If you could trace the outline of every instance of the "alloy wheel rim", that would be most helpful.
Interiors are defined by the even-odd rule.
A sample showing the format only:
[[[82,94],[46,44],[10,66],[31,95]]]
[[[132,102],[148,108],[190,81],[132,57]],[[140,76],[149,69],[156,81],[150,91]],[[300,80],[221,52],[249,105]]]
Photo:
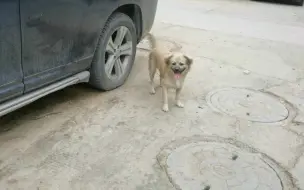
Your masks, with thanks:
[[[130,30],[126,27],[124,26],[120,26],[111,34],[109,38],[106,46],[105,59],[105,72],[108,77],[112,80],[116,80],[121,78],[125,73],[127,69],[127,66],[132,55],[133,50],[132,37]]]

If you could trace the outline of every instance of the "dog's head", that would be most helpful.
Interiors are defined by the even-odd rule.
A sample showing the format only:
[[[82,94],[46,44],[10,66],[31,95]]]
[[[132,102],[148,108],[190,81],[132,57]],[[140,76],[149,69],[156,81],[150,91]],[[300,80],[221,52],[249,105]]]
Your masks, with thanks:
[[[170,70],[173,72],[176,79],[181,78],[179,77],[186,75],[189,70],[193,62],[193,59],[186,55],[181,53],[173,53],[165,57],[165,62]]]

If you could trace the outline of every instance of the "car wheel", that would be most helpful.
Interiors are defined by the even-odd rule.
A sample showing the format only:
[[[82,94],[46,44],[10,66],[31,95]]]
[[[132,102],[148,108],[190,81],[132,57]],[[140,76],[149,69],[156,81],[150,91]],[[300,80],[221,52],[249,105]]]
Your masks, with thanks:
[[[130,73],[133,65],[136,53],[136,45],[137,41],[136,34],[136,30],[132,19],[128,16],[122,13],[114,13],[108,20],[105,25],[100,36],[96,50],[93,59],[91,67],[91,71],[90,84],[94,87],[98,89],[108,91],[116,88],[124,84]]]

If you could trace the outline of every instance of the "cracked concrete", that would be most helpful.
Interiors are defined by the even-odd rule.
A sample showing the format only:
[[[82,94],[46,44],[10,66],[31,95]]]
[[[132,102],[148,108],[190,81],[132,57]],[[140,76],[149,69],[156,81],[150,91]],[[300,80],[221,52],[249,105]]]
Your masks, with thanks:
[[[152,31],[162,43],[171,48],[181,48],[195,59],[193,68],[186,81],[182,95],[185,105],[184,109],[174,107],[172,101],[171,111],[165,114],[161,110],[161,93],[159,88],[154,96],[150,95],[147,72],[147,54],[144,43],[139,46],[136,62],[127,83],[120,88],[110,92],[100,93],[84,85],[77,85],[52,94],[28,106],[0,119],[0,186],[4,189],[76,189],[166,190],[175,189],[165,171],[169,168],[158,162],[157,157],[173,142],[180,142],[184,139],[205,139],[211,136],[227,143],[224,155],[230,155],[227,151],[235,154],[239,150],[238,159],[247,162],[256,162],[259,156],[247,157],[246,147],[250,147],[269,159],[275,172],[283,172],[284,189],[304,189],[304,81],[304,8],[279,4],[241,0],[160,0],[156,20]],[[206,98],[209,92],[230,87],[251,89],[255,92],[262,93],[285,105],[289,112],[288,120],[273,123],[253,122],[243,117],[239,117],[214,111],[208,104]],[[194,153],[203,162],[202,156],[206,157],[204,164],[211,162],[213,157],[206,156],[204,151],[195,151],[190,148],[183,151],[184,159],[170,158],[172,176],[178,176],[178,184],[188,181],[197,167],[190,153]],[[258,185],[254,175],[245,175],[249,181],[244,182],[247,189],[269,189],[277,187],[276,178],[271,174],[270,169],[259,163],[263,170],[253,168],[257,175],[266,176],[264,182]],[[231,177],[231,173],[241,171],[235,165],[235,171],[226,161],[219,157],[215,157],[215,172]],[[227,103],[229,108],[240,109],[238,103],[247,107],[254,106],[254,101],[233,101]],[[206,178],[206,172],[194,177],[193,184],[201,184]],[[211,184],[220,178],[209,178],[211,190],[217,188]],[[195,186],[184,184],[182,189],[196,190]],[[208,143],[199,148],[203,150],[213,145]],[[238,149],[229,146],[241,144],[244,148]],[[178,172],[185,173],[190,175],[178,175]],[[173,101],[173,92],[169,96]]]

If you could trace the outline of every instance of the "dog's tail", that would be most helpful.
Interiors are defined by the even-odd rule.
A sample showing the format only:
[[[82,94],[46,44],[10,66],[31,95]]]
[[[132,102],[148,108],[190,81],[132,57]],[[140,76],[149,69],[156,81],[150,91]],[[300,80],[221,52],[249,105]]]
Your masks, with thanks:
[[[158,48],[157,47],[157,43],[156,39],[154,35],[150,33],[147,33],[145,37],[150,41],[151,50],[152,49]]]

